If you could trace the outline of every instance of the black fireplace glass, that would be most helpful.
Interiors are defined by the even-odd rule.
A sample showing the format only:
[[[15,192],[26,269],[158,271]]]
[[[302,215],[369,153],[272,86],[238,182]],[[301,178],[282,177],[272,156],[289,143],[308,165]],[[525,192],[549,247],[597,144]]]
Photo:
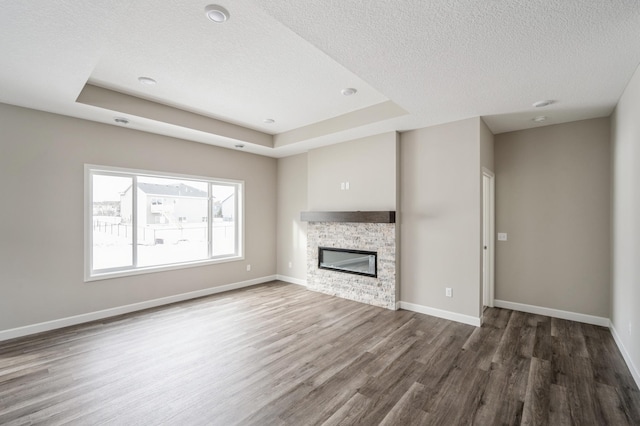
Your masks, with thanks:
[[[354,274],[373,277],[377,277],[377,253],[370,251],[356,250],[337,248],[319,247],[318,260],[319,258],[318,267],[321,269],[325,269]]]

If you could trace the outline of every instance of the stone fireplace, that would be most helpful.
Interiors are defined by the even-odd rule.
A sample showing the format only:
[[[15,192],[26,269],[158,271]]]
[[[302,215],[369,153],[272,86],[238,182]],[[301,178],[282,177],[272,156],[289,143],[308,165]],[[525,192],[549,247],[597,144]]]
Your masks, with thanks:
[[[302,212],[301,219],[308,222],[307,231],[307,283],[308,289],[360,302],[395,310],[397,289],[396,272],[396,235],[395,212]],[[376,274],[354,272],[346,273],[340,269],[349,264],[356,266],[359,261],[364,266],[363,256],[367,256],[367,262],[371,262],[371,255],[375,254]],[[335,255],[332,259],[333,266],[328,268],[320,268],[319,256],[320,248],[334,250],[335,252],[360,254],[360,258]]]

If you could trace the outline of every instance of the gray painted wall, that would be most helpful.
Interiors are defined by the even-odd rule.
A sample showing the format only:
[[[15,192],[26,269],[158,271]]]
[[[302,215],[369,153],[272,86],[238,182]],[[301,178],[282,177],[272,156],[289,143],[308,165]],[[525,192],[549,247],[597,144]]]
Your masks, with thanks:
[[[62,116],[0,104],[0,181],[4,187],[0,225],[0,330],[4,330],[217,286],[276,275],[276,160],[269,158]],[[246,206],[246,260],[206,266],[83,283],[84,239],[83,211],[84,203],[83,176],[85,163],[245,180]],[[246,263],[253,265],[250,273],[246,271]]]
[[[480,131],[480,160],[481,166],[491,171],[495,172],[494,161],[494,136],[493,134],[484,121],[485,120],[479,119]]]
[[[397,132],[391,132],[312,150],[308,154],[308,210],[323,211],[396,210],[396,195],[397,175],[396,160]],[[341,190],[341,182],[349,182],[350,190]]]
[[[401,274],[401,301],[462,314],[476,318],[480,318],[481,221],[480,118],[473,118],[452,123],[402,133],[400,145],[401,161]],[[445,287],[453,288],[453,298],[445,297]]]
[[[508,241],[496,241],[496,299],[603,317],[609,317],[610,250],[609,237],[610,151],[608,118],[602,118],[501,134],[495,137],[496,193],[496,232],[508,232]]]
[[[307,223],[300,221],[300,211],[308,211],[307,204],[307,153],[295,156],[278,159],[278,176],[277,181],[278,195],[277,200],[278,218],[277,241],[277,274],[282,276],[304,281],[307,273]]]
[[[640,70],[637,70],[621,98],[612,116],[612,165],[613,169],[612,188],[612,249],[613,255],[611,297],[611,323],[623,344],[632,363],[636,381],[640,384],[640,119]]]

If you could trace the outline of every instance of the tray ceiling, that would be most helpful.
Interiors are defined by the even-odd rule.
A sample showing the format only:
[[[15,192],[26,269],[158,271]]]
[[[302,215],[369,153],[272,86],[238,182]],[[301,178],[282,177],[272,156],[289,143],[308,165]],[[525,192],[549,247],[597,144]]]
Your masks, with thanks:
[[[0,20],[0,102],[116,125],[114,117],[127,117],[130,128],[232,148],[241,141],[249,152],[278,157],[292,154],[319,146],[388,131],[404,131],[481,115],[495,133],[609,115],[640,61],[640,4],[635,0],[590,1],[578,0],[462,0],[346,1],[240,0],[220,2],[231,14],[226,24],[216,24],[206,18],[203,10],[209,2],[178,1],[166,2],[114,0],[100,3],[64,0],[53,2],[6,2]],[[531,105],[546,98],[555,102],[541,110]],[[157,85],[143,85],[137,79],[142,76],[155,78]],[[357,88],[356,95],[342,96],[342,88]],[[545,123],[533,122],[533,116],[547,115]]]

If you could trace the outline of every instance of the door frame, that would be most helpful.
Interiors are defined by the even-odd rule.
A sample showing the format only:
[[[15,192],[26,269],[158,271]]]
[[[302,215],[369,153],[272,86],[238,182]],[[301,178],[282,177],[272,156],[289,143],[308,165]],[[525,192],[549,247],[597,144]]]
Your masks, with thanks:
[[[482,170],[482,186],[483,190],[482,201],[482,279],[483,297],[482,306],[494,307],[495,291],[495,176],[493,172],[483,167]]]

